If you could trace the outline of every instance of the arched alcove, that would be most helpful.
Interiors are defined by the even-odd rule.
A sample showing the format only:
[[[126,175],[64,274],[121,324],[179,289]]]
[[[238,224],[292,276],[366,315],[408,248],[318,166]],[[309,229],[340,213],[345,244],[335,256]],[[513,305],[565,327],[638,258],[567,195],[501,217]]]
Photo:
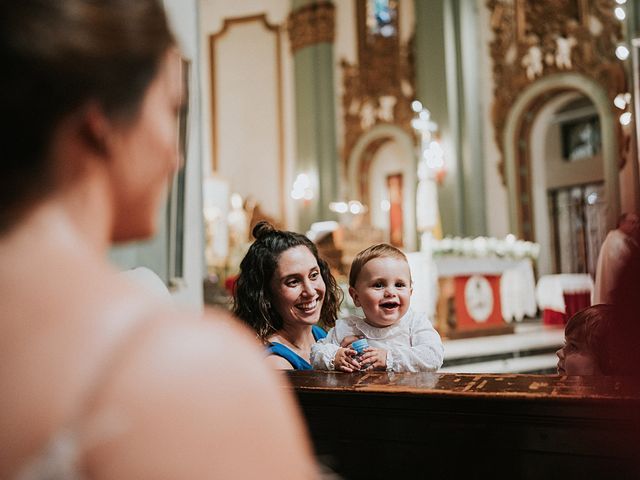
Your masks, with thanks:
[[[542,275],[553,273],[594,273],[599,249],[606,232],[606,201],[604,197],[604,168],[602,160],[600,119],[592,101],[578,90],[566,90],[546,98],[532,114],[532,118],[522,130],[522,137],[528,145],[528,157],[530,168],[533,238],[540,246],[540,256],[537,263],[538,273]]]
[[[531,180],[530,147],[530,127],[535,117],[547,102],[561,94],[571,91],[580,92],[593,103],[600,119],[605,198],[607,206],[607,227],[612,228],[620,211],[618,147],[617,130],[610,102],[606,92],[599,84],[587,77],[574,73],[562,73],[547,76],[530,85],[520,94],[507,115],[502,141],[504,154],[505,178],[508,192],[510,229],[521,237],[527,239],[534,239],[534,212]]]
[[[404,249],[410,251],[415,250],[417,241],[415,215],[415,199],[417,179],[416,173],[417,163],[413,140],[404,130],[397,126],[388,124],[378,124],[357,139],[348,159],[347,171],[348,198],[359,200],[372,209],[380,206],[371,204],[372,199],[376,201],[380,198],[379,190],[373,193],[371,189],[381,189],[380,176],[395,173],[402,174],[402,212]],[[389,143],[394,144],[393,149],[399,154],[394,163],[390,163],[390,158],[385,160],[378,155],[389,147]],[[372,216],[371,209],[368,217],[371,222]],[[376,178],[371,177],[372,172]]]

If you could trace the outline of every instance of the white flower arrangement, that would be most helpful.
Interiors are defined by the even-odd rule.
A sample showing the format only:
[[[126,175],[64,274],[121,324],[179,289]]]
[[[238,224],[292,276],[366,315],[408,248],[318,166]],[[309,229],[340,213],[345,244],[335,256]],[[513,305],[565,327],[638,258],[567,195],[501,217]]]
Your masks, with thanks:
[[[492,237],[474,237],[476,238],[446,237],[441,240],[430,239],[430,246],[433,256],[458,256],[479,258],[494,257],[501,257],[513,259],[520,259],[529,258],[535,261],[538,257],[540,252],[540,245],[536,242],[517,240],[514,235],[510,234],[503,239]]]

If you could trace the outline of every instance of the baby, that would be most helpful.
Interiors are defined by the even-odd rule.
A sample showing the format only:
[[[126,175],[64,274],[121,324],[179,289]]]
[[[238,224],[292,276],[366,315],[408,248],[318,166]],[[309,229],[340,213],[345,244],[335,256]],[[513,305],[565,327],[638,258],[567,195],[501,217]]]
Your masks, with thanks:
[[[325,339],[321,340],[312,346],[311,359],[314,368],[350,372],[368,369],[398,372],[435,371],[442,365],[444,353],[442,341],[425,314],[412,311],[409,307],[412,290],[409,265],[405,256],[399,249],[387,244],[379,244],[370,247],[357,254],[352,263],[349,278],[349,292],[356,306],[361,307],[364,313],[364,318],[354,316],[338,320]],[[369,346],[359,356],[351,344],[360,338],[366,338]]]
[[[610,329],[615,327],[611,323],[615,307],[605,304],[599,304],[584,309],[578,312],[570,318],[565,327],[565,345],[555,353],[558,357],[557,370],[559,375],[612,375],[612,359],[613,353],[609,340]]]

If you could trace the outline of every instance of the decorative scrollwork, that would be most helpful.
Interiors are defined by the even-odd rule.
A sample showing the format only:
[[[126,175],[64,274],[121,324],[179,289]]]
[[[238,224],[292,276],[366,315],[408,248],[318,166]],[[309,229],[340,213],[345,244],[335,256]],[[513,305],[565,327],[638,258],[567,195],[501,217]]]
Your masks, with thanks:
[[[546,76],[561,72],[572,72],[579,73],[596,81],[603,87],[612,102],[616,95],[628,89],[623,65],[615,56],[615,45],[623,39],[620,23],[613,15],[614,0],[487,0],[494,37],[490,45],[490,52],[493,62],[494,96],[492,115],[497,145],[503,155],[503,136],[509,111],[520,94],[531,84]],[[620,149],[620,161],[624,163],[626,146],[625,133],[617,124]],[[499,169],[505,184],[503,158],[499,163]]]
[[[335,6],[329,1],[325,2],[313,3],[300,8],[290,13],[288,20],[288,30],[292,53],[308,46],[323,42],[333,43],[335,35]]]
[[[377,124],[385,123],[399,126],[413,138],[414,132],[410,125],[413,114],[411,103],[415,98],[415,85],[414,64],[412,52],[412,44],[401,45],[386,38],[381,37],[367,49],[365,58],[360,58],[360,65],[351,64],[343,60],[341,64],[343,75],[343,86],[344,92],[342,98],[344,126],[344,140],[342,156],[346,163],[359,137]]]

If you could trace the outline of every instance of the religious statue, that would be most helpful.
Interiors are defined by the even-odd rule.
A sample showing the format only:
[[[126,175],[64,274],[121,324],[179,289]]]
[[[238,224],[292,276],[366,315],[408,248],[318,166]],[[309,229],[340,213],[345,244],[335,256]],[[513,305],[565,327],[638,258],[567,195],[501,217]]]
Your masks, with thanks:
[[[376,121],[376,112],[374,107],[370,101],[366,101],[362,106],[360,113],[361,122],[360,120],[362,130],[366,131],[374,125]]]
[[[395,97],[391,95],[387,95],[379,97],[379,102],[380,106],[378,110],[378,119],[391,123],[394,121],[394,107],[397,101]]]
[[[249,239],[249,219],[247,213],[243,207],[243,198],[237,193],[233,193],[230,198],[231,210],[228,215],[229,240],[231,248],[246,243]]]
[[[424,159],[419,162],[418,169],[418,177],[419,179],[416,194],[416,226],[419,232],[423,233],[432,231],[436,227],[438,219],[438,210],[437,187],[435,179],[429,170],[427,163]]]
[[[522,60],[522,64],[526,69],[526,75],[529,80],[533,80],[538,76],[542,75],[544,66],[543,63],[543,54],[541,49],[537,42],[537,37],[533,36],[530,39],[530,45]]]
[[[558,36],[556,39],[556,48],[555,63],[558,68],[565,68],[569,69],[572,68],[571,55],[571,50],[577,43],[576,39],[572,37],[568,37]]]

